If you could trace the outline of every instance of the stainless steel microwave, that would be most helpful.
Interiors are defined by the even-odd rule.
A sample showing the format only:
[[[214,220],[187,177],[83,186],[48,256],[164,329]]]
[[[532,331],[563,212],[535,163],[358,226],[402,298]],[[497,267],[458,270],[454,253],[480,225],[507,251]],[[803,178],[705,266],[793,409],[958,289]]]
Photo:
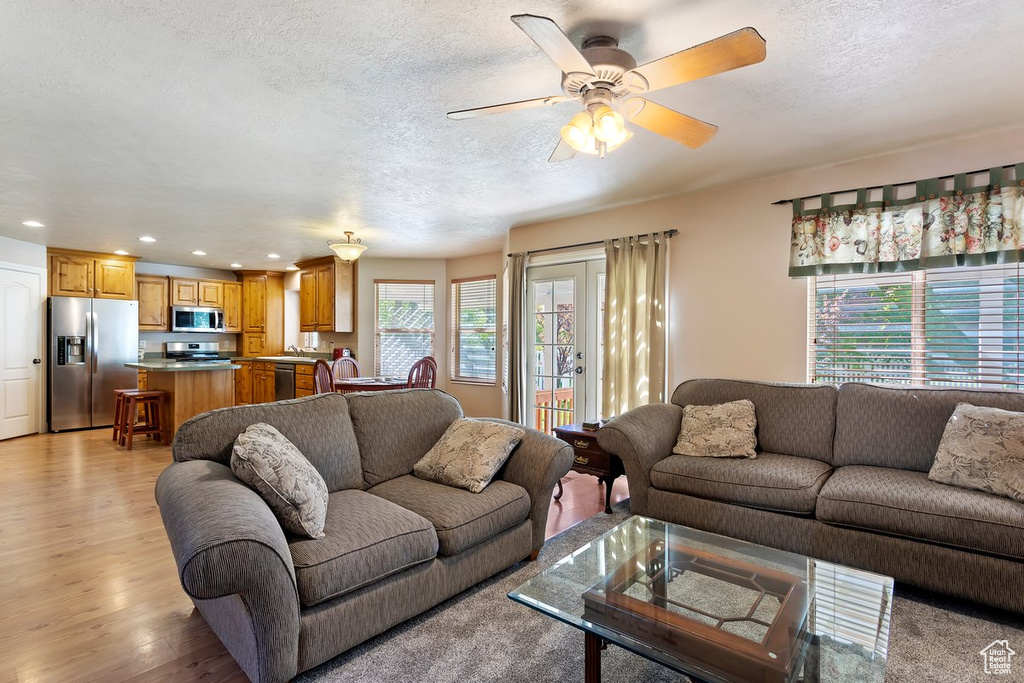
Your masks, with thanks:
[[[223,309],[214,308],[183,306],[172,306],[171,311],[171,332],[202,332],[219,333],[224,332],[224,313]]]

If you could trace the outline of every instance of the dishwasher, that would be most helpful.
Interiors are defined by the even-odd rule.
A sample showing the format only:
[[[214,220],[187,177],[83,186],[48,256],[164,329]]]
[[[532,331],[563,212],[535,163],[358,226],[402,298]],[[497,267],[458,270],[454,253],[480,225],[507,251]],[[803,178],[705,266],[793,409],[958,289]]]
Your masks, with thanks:
[[[295,398],[295,365],[291,363],[276,363],[274,372],[275,386],[275,401]]]

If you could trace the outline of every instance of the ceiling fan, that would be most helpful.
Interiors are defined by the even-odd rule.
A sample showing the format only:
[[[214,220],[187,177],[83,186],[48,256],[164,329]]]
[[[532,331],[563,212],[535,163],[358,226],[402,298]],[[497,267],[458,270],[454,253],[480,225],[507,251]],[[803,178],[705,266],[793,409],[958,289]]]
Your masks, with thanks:
[[[551,105],[576,100],[585,108],[562,127],[560,140],[549,158],[550,162],[564,161],[580,153],[603,156],[628,141],[633,134],[625,125],[625,120],[692,148],[701,147],[714,136],[718,127],[659,105],[640,96],[646,93],[764,61],[765,41],[755,29],[748,27],[640,66],[629,53],[619,47],[616,39],[606,36],[597,36],[586,39],[579,50],[550,18],[525,14],[510,17],[555,63],[563,73],[561,88],[565,94],[449,112],[448,119],[462,119]]]

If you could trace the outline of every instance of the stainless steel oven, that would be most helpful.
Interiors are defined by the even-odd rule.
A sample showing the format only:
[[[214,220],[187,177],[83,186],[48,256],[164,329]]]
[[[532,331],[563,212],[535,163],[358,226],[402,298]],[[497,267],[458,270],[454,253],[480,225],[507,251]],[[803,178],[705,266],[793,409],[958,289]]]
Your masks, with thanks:
[[[171,310],[172,332],[224,332],[224,309],[213,308],[184,306],[173,306]]]

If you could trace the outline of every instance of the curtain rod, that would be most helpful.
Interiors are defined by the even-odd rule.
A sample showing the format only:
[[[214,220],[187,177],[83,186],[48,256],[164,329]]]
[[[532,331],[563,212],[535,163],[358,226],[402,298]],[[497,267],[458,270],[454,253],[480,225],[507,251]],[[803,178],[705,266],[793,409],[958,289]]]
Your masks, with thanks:
[[[577,248],[591,246],[602,245],[607,240],[594,240],[596,241],[585,242],[562,246],[527,251],[526,254],[531,255],[543,253]],[[668,238],[674,237],[678,232],[677,228],[664,231],[665,236]],[[642,233],[637,235],[627,237],[639,238],[646,237],[652,233]],[[513,253],[509,253],[506,257],[512,257]],[[614,238],[618,240],[623,238]]]
[[[903,182],[869,186],[865,188],[855,188],[844,190],[821,193],[789,199],[783,199],[775,201],[770,205],[783,205],[792,203],[796,199],[802,200],[815,198],[819,197],[823,194],[830,194],[835,195],[856,192],[861,189],[865,189],[869,190],[876,189],[880,189],[888,185],[895,187],[914,184],[919,181],[906,181]],[[970,171],[964,175],[973,175],[987,173],[992,169],[980,169],[982,170]],[[939,179],[953,178],[960,173],[938,176]],[[1013,164],[1002,166],[1002,168],[1008,168],[1013,166]]]

